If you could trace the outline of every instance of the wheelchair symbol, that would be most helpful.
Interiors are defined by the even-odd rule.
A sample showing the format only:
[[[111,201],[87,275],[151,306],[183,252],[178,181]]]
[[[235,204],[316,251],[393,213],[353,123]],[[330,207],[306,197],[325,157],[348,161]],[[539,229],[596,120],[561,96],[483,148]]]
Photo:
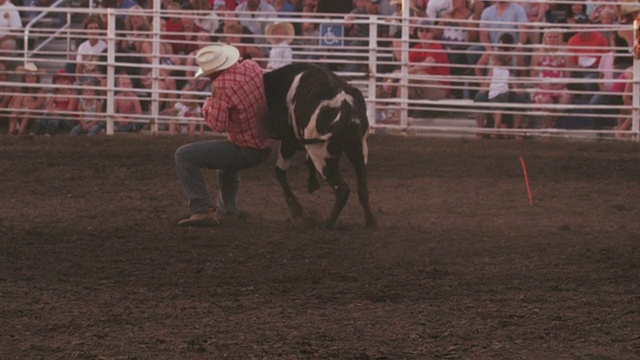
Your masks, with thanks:
[[[329,27],[326,32],[323,36],[323,40],[324,44],[329,45],[339,44],[339,39],[337,38],[333,32],[333,28]]]

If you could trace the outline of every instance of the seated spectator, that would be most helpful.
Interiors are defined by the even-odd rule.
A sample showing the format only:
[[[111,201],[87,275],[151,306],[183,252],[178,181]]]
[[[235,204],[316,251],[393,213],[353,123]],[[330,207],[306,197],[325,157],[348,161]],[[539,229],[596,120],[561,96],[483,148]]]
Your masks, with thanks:
[[[292,15],[295,11],[292,5],[286,0],[273,0],[272,6],[273,6],[279,17],[291,17]]]
[[[620,115],[616,129],[616,138],[629,138],[631,135],[624,133],[631,129],[632,125],[632,119],[631,114],[633,95],[633,69],[631,68],[625,72],[620,76],[626,80],[624,89],[620,92],[624,108],[620,110]]]
[[[31,134],[38,135],[43,131],[45,136],[57,136],[58,130],[71,128],[71,124],[75,122],[72,118],[77,107],[77,95],[72,86],[75,79],[63,69],[59,69],[52,79],[52,84],[56,86],[53,91],[52,95],[49,99],[45,108],[46,112],[44,117],[36,121],[31,129]]]
[[[333,17],[335,17],[339,14],[347,14],[353,11],[353,5],[352,1],[336,0],[318,0],[316,8],[314,12],[321,14],[333,14]]]
[[[187,128],[187,132],[190,137],[194,136],[195,131],[198,120],[202,120],[202,111],[198,101],[194,93],[195,89],[188,83],[183,86],[180,95],[180,99],[176,102],[172,108],[165,109],[161,115],[173,117],[169,121],[169,134],[173,136],[176,132],[181,133],[183,125]]]
[[[561,42],[562,37],[560,30],[554,29],[548,29],[543,36],[543,47],[533,53],[531,60],[531,77],[535,82],[534,84],[536,91],[531,99],[537,104],[571,104],[572,100],[571,94],[568,90],[567,85],[570,80],[571,74],[566,56],[562,53]],[[543,128],[550,128],[554,126],[556,117],[552,115],[548,115],[543,118]],[[549,108],[544,110],[551,111]]]
[[[178,49],[177,53],[184,55],[188,54],[198,49],[202,46],[198,42],[198,33],[206,30],[204,30],[195,23],[195,18],[190,15],[195,9],[191,3],[184,3],[181,8],[184,11],[188,11],[182,16],[183,32],[183,46],[179,49]],[[182,64],[184,61],[181,61]]]
[[[87,134],[87,136],[91,136],[99,134],[103,127],[103,124],[98,115],[103,112],[102,102],[97,96],[97,90],[94,88],[101,84],[94,78],[88,78],[81,83],[82,87],[81,94],[78,101],[76,110],[79,114],[77,123],[71,130],[69,135],[74,136],[82,134]]]
[[[92,16],[88,16],[83,23],[83,27],[88,36],[88,40],[81,43],[77,49],[75,79],[77,83],[83,82],[83,78],[88,74],[94,74],[99,64],[99,58],[107,48],[107,44],[102,38],[104,35],[102,25],[98,17]]]
[[[185,78],[192,88],[198,91],[209,93],[210,91],[210,84],[211,82],[205,79],[194,79],[195,71],[196,68],[197,70],[196,55],[199,49],[191,52],[187,57],[185,61],[185,65],[186,69],[184,73]],[[202,32],[198,33],[198,40],[202,47],[206,45],[212,43],[208,32]]]
[[[636,2],[628,2],[620,6],[619,18],[619,22],[622,26],[615,32],[612,44],[615,52],[614,65],[614,69],[617,71],[621,71],[634,64],[633,63],[634,33],[633,28],[633,22],[635,18],[640,12],[640,4]]]
[[[584,98],[590,98],[599,88],[596,80],[599,78],[599,67],[601,56],[609,51],[608,43],[602,34],[587,27],[582,27],[579,32],[570,38],[567,44],[568,51],[571,55],[569,58],[569,65],[573,69],[571,77],[582,80],[593,80],[593,82],[583,82],[571,84],[569,88],[574,91],[578,91],[583,92],[575,95],[575,97]],[[576,24],[588,24],[589,21],[587,15],[581,14],[574,19]]]
[[[42,116],[42,110],[46,100],[46,91],[41,85],[41,77],[45,72],[37,68],[34,63],[27,63],[23,66],[18,66],[15,71],[22,76],[21,83],[25,85],[18,89],[19,94],[14,95],[11,99],[9,106],[12,111],[9,117],[9,134],[13,134],[16,128],[18,129],[18,135],[24,135],[30,120]]]
[[[0,56],[15,56],[15,52],[17,48],[16,38],[19,36],[23,36],[22,26],[22,22],[19,11],[11,1],[7,0],[0,0]]]
[[[368,51],[369,41],[369,34],[370,28],[369,24],[359,22],[355,24],[355,20],[363,20],[368,17],[385,15],[380,12],[380,0],[364,0],[364,5],[355,9],[345,17],[345,27],[346,37],[351,38],[345,41],[345,51],[352,53],[364,53]],[[366,56],[362,55],[348,57],[348,61],[343,67],[342,71],[349,72],[364,72],[368,71]],[[378,47],[383,49],[389,45],[383,40],[389,37],[389,29],[388,25],[378,25],[377,29]]]
[[[160,49],[160,56],[159,63],[169,65],[181,65],[183,60],[180,55],[176,54],[172,46],[169,42],[159,41]],[[150,65],[153,64],[153,45],[150,32],[147,32],[146,39],[141,41],[142,64],[146,64]],[[166,22],[164,19],[160,19],[160,31],[164,32],[166,28]],[[145,70],[141,70],[140,73],[143,77],[151,71],[150,67]]]
[[[524,103],[528,102],[526,96],[520,90],[521,86],[519,82],[515,81],[518,76],[518,72],[510,69],[515,68],[517,61],[516,56],[511,53],[515,47],[514,43],[514,39],[511,33],[506,32],[501,35],[495,49],[485,52],[479,61],[475,70],[477,77],[483,79],[480,88],[473,101],[480,102],[511,103]],[[512,123],[510,124],[503,119],[503,113],[504,109],[501,107],[498,111],[492,114],[493,120],[493,128],[498,129],[511,125],[516,129],[521,127],[523,117],[519,114],[512,115]],[[478,127],[482,128],[490,126],[485,115],[480,112],[476,117],[476,122]],[[498,133],[491,134],[491,138],[498,138]],[[478,135],[479,139],[483,135]]]
[[[149,34],[151,27],[151,21],[149,17],[144,15],[140,6],[135,6],[130,8],[124,22],[124,29],[117,32],[116,53],[116,73],[125,72],[131,76],[138,76],[140,72],[139,64],[143,63],[142,54],[142,47],[143,43],[149,41]]]
[[[196,16],[194,20],[195,25],[211,34],[215,32],[220,26],[220,21],[218,16],[211,3],[207,0],[192,0]]]
[[[467,0],[452,0],[452,8],[450,12],[442,17],[438,23],[444,26],[442,33],[441,42],[448,55],[451,66],[451,74],[454,79],[464,76],[468,68],[466,52],[468,47],[469,35],[468,29],[470,24],[466,22],[471,16],[471,12],[467,5]],[[451,88],[451,93],[457,98],[463,98],[463,82],[455,82],[455,88]]]
[[[541,23],[546,22],[546,14],[548,7],[547,0],[528,0],[524,1],[520,1],[518,2],[524,9],[530,24]],[[535,45],[540,44],[541,38],[541,34],[544,29],[540,27],[532,24],[529,28],[528,37],[528,43]]]
[[[115,0],[114,7],[120,10],[127,10],[133,8],[144,8],[135,0]],[[126,12],[120,12],[116,17],[116,28],[121,30],[124,26],[124,22],[126,17]]]
[[[245,26],[241,25],[235,13],[231,13],[222,13],[221,16],[222,20],[222,24],[215,33],[213,41],[215,42],[224,41],[225,35],[225,27],[229,25],[235,25],[239,26],[242,30],[240,34],[240,39],[241,43],[246,44],[254,44],[254,34]]]
[[[174,70],[175,72],[174,66],[162,64],[159,70],[159,75],[157,80],[158,84],[159,98],[159,111],[162,111],[168,108],[172,108],[176,97],[177,82],[175,77],[173,75]],[[151,71],[142,80],[142,84],[145,89],[151,90],[153,85],[153,80],[151,76]]]
[[[174,54],[178,55],[179,54],[183,55],[187,52],[185,47],[184,24],[184,18],[181,13],[181,4],[175,1],[169,3],[167,10],[168,16],[164,19],[164,30],[161,31],[161,39],[169,43],[173,50]]]
[[[581,24],[588,23],[588,17],[586,13],[586,4],[584,3],[577,2],[570,4],[564,4],[565,8],[565,15],[563,19],[558,22],[566,24],[571,31],[565,32],[563,38],[563,42],[568,42],[568,40],[576,34],[578,29],[582,28]],[[581,17],[586,17],[586,22]],[[576,19],[579,19],[579,22],[576,22]]]
[[[398,30],[401,30],[401,19],[403,16],[402,4],[402,0],[390,0],[389,4],[394,10],[390,17],[386,21],[390,23],[389,30],[389,36],[394,37]],[[409,12],[409,25],[410,23],[409,33],[412,34],[419,19],[418,11],[415,7],[411,6]]]
[[[256,36],[255,40],[255,44],[266,45],[267,43],[264,37],[266,25],[274,21],[278,14],[277,13],[273,6],[264,0],[247,0],[246,2],[241,4],[236,7],[235,11],[239,20],[241,25],[246,27]],[[260,49],[266,57],[268,54],[268,50],[266,46]]]
[[[443,48],[439,43],[434,41],[433,37],[435,33],[433,24],[427,20],[422,20],[419,24],[418,31],[420,42],[411,49],[409,53],[409,68],[408,66],[409,80],[408,97],[412,100],[438,100],[446,98],[449,94],[450,84],[450,73],[448,57]],[[391,78],[376,91],[378,97],[382,99],[399,96],[397,81]],[[395,47],[401,46],[402,42],[398,39],[393,42]],[[393,56],[400,56],[399,50]]]
[[[242,59],[252,59],[258,63],[262,68],[266,67],[265,59],[262,52],[255,46],[248,44],[242,43],[241,38],[243,31],[242,27],[238,24],[231,24],[225,25],[224,32],[225,38],[225,42],[236,47],[239,51]]]
[[[435,41],[434,36],[438,32],[432,22],[424,20],[419,23],[418,31],[418,35],[420,42],[411,49],[409,53],[409,67],[408,71],[414,81],[410,81],[411,85],[409,92],[410,99],[417,99],[438,100],[446,98],[450,92],[450,65],[448,57],[441,44]]]
[[[626,70],[621,72],[612,83],[608,91],[602,91],[597,93],[590,99],[589,104],[592,112],[597,115],[592,122],[592,128],[598,130],[615,127],[622,124],[617,118],[621,111],[614,109],[601,109],[602,106],[620,107],[624,105],[623,96],[627,85],[627,81],[633,77],[633,67],[629,66]]]
[[[117,85],[119,92],[116,96],[114,106],[116,115],[115,130],[119,132],[133,132],[138,131],[141,127],[134,121],[138,120],[142,112],[141,104],[137,94],[133,90],[133,84],[130,77],[125,74],[119,74],[117,80]]]
[[[266,26],[265,35],[268,41],[273,45],[269,55],[269,60],[266,68],[272,70],[279,68],[292,63],[293,56],[293,52],[290,45],[294,38],[295,32],[292,24],[287,22],[277,22]]]
[[[592,7],[589,13],[589,18],[592,24],[606,24],[608,20],[604,18],[609,17],[613,14],[615,18],[615,15],[617,11],[616,6],[616,0],[598,0],[589,2],[597,2],[597,4],[590,6]],[[604,2],[610,2],[608,4]]]
[[[0,119],[4,120],[7,114],[7,110],[10,103],[14,95],[15,89],[7,83],[7,73],[5,65],[0,61],[0,83],[5,83],[0,86]],[[12,129],[9,129],[10,136],[13,132]]]

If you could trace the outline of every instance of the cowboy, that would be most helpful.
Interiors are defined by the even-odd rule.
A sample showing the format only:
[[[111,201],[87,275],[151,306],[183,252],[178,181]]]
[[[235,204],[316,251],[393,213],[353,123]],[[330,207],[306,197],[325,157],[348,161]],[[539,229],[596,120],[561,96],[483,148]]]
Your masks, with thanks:
[[[214,44],[203,48],[196,54],[196,63],[199,67],[194,78],[210,77],[212,93],[203,106],[203,114],[206,122],[215,132],[227,132],[227,140],[214,140],[192,143],[179,147],[174,155],[179,179],[188,199],[188,204],[191,215],[179,221],[178,226],[219,226],[221,217],[238,216],[240,212],[235,201],[240,182],[239,175],[240,170],[255,166],[268,157],[273,140],[269,140],[262,128],[267,108],[262,69],[256,62],[249,60],[239,62],[239,51],[235,47],[224,44]],[[216,169],[219,192],[217,207],[210,199],[202,172],[203,168]]]

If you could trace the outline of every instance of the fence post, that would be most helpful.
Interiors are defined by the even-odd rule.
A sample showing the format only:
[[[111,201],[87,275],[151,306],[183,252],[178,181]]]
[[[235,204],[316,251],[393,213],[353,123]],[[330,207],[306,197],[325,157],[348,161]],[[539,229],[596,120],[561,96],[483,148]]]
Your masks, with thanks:
[[[369,103],[367,111],[369,124],[371,125],[375,124],[376,102],[377,98],[376,93],[377,65],[377,22],[378,16],[375,15],[370,17],[369,28],[369,68],[367,72],[368,78],[368,91]]]
[[[107,46],[108,44],[107,53],[107,88],[106,111],[106,135],[114,135],[114,127],[115,87],[115,54],[116,50],[115,41],[116,35],[115,30],[116,16],[113,8],[109,8],[107,15]]]

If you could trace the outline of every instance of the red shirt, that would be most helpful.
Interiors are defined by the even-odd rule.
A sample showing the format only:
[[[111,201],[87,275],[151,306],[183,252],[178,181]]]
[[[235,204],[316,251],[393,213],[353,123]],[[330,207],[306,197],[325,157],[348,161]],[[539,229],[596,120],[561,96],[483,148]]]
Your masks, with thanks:
[[[267,106],[262,70],[258,64],[251,60],[247,60],[229,67],[212,82],[212,96],[205,101],[203,108],[204,119],[215,132],[227,132],[229,141],[239,146],[260,149],[270,148],[275,141],[266,138],[262,125],[265,121]]]
[[[595,58],[595,62],[588,68],[598,68],[601,56],[600,55],[609,51],[608,43],[605,37],[600,33],[592,30],[584,40],[579,33],[570,38],[567,43],[568,47],[568,51],[578,55],[570,56],[570,62],[573,64],[578,64],[580,56]]]
[[[444,90],[448,95],[449,89],[450,81],[446,80],[450,77],[450,65],[448,57],[442,46],[440,44],[436,43],[427,44],[419,43],[412,48],[409,53],[409,63],[420,63],[425,61],[429,57],[434,58],[436,63],[431,65],[430,67],[426,69],[426,73],[430,75],[444,76],[445,80],[441,78],[433,79],[439,82],[445,86]]]
[[[166,32],[160,38],[167,40],[171,43],[172,49],[174,54],[186,53],[185,42],[184,29],[183,24],[181,20],[174,22],[170,19],[166,21]]]

